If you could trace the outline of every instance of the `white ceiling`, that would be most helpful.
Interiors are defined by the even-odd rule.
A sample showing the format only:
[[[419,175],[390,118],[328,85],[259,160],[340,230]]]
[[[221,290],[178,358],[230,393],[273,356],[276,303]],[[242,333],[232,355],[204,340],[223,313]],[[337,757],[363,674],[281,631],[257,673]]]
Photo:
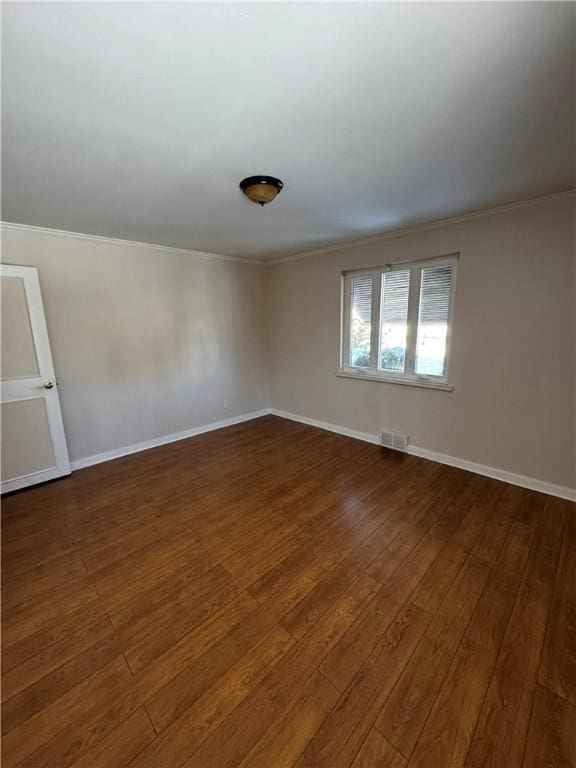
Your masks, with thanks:
[[[3,219],[26,224],[226,254],[271,258],[449,215],[565,190],[574,184],[574,3],[3,3]],[[286,186],[276,201],[263,209],[247,201],[237,187],[242,177],[258,173],[281,176]]]

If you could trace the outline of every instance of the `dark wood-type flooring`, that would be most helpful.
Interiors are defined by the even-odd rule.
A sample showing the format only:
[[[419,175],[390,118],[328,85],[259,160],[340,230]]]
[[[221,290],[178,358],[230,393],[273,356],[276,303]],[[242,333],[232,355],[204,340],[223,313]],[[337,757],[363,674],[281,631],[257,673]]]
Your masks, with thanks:
[[[568,502],[284,420],[265,418],[75,472],[71,477],[8,496],[3,503],[3,604],[2,715],[4,768],[206,768],[309,766],[368,768],[556,768],[576,765],[576,509]]]

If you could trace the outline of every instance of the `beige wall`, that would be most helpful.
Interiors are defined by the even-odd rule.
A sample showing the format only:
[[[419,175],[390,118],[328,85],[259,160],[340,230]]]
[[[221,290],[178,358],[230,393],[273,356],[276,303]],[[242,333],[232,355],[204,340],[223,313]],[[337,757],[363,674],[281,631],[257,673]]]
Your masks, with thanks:
[[[75,460],[268,407],[374,434],[383,426],[408,432],[412,445],[562,486],[575,487],[575,411],[574,202],[564,199],[429,230],[268,267],[198,258],[189,254],[57,236],[31,231],[2,231],[2,261],[38,267],[71,457]],[[456,292],[450,392],[338,378],[334,374],[339,364],[340,270],[461,251]]]
[[[575,406],[574,201],[566,198],[365,245],[356,246],[274,266],[270,269],[269,312],[272,342],[271,363],[272,404],[275,408],[372,434],[385,427],[408,432],[412,445],[570,488],[575,487]],[[454,392],[436,391],[387,383],[355,381],[334,376],[339,363],[340,271],[438,255],[461,251],[456,289],[450,383],[455,386]]]
[[[33,231],[2,231],[2,261],[38,267],[71,460],[75,460],[268,407],[269,393],[263,299],[264,268],[258,265],[203,259],[188,254],[54,236]],[[229,400],[229,409],[223,409],[223,400]]]

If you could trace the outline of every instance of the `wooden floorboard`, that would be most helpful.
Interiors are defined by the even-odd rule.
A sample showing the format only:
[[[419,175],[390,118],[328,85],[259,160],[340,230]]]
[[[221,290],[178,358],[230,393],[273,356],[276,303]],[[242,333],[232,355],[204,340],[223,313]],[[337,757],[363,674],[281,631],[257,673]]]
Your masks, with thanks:
[[[4,497],[2,520],[2,763],[5,768],[323,768],[509,768],[574,767],[576,715],[576,508],[568,502],[274,417],[264,418],[81,470],[66,478]]]

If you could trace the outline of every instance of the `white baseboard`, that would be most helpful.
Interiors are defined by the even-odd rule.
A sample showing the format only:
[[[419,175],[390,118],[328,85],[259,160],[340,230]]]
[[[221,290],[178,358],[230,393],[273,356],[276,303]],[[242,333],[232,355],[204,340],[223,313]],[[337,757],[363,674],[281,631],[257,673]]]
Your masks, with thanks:
[[[272,408],[268,408],[175,433],[100,453],[70,462],[72,470],[76,470],[202,434],[272,414],[279,417],[309,425],[376,445],[380,444],[378,436],[334,424]],[[480,464],[409,444],[408,453],[415,456],[462,469],[515,485],[572,501],[576,501],[576,490]]]
[[[409,444],[408,453],[415,456],[462,469],[518,486],[544,493],[571,501],[576,501],[576,490],[495,468],[451,456]],[[361,432],[337,425],[276,409],[271,409],[269,412],[277,416],[364,441],[373,444],[379,444],[378,436],[373,434]]]
[[[71,470],[76,470],[160,446],[188,438],[248,421],[270,414],[271,409],[264,409],[259,411],[251,412],[220,421],[159,437],[143,442],[129,445],[76,460],[71,462]]]
[[[372,434],[361,432],[337,425],[303,416],[272,408],[269,412],[273,415],[290,420],[302,423],[322,429],[377,445],[379,441],[377,436]]]

